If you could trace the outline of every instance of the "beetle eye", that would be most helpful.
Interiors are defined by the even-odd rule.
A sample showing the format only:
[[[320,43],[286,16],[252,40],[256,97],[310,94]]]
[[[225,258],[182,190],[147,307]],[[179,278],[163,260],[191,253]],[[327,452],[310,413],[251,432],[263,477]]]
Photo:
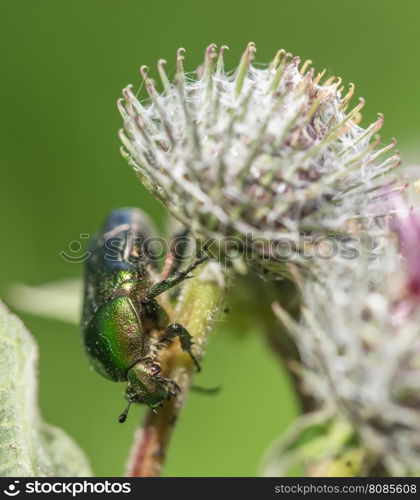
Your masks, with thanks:
[[[159,365],[155,364],[152,364],[150,368],[151,373],[152,375],[156,375],[156,374],[160,373],[161,369]]]

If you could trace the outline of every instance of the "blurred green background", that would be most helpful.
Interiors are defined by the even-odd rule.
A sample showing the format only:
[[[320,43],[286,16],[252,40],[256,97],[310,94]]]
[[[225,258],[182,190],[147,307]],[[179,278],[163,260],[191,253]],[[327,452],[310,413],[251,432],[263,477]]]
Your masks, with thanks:
[[[331,0],[305,1],[259,0],[148,2],[140,0],[105,1],[101,0],[12,0],[2,2],[0,44],[2,48],[1,109],[1,199],[0,293],[3,297],[12,282],[22,282],[33,285],[64,278],[81,276],[83,266],[63,261],[58,254],[82,233],[93,233],[111,208],[136,204],[152,215],[161,229],[164,225],[164,210],[148,195],[120,156],[117,131],[121,123],[115,103],[126,83],[140,84],[138,69],[142,64],[154,65],[160,57],[168,60],[167,70],[174,69],[176,48],[186,47],[186,68],[193,71],[201,61],[204,49],[211,42],[230,45],[226,67],[233,67],[250,39],[257,43],[257,61],[269,61],[281,46],[303,58],[311,58],[316,68],[326,67],[330,73],[340,75],[345,83],[356,82],[356,95],[365,97],[364,125],[375,118],[377,111],[385,113],[384,141],[397,136],[404,157],[414,162],[413,147],[418,142],[420,109],[418,49],[420,1],[355,0],[347,3]],[[216,396],[191,395],[175,436],[165,471],[166,475],[200,475],[251,476],[257,473],[259,459],[266,446],[291,423],[297,412],[291,389],[278,362],[256,332],[231,332],[226,317],[211,341],[201,374],[195,381],[203,385],[223,384],[223,391]],[[88,453],[96,475],[122,475],[140,409],[133,411],[126,426],[116,423],[116,417],[123,408],[123,386],[106,381],[88,369],[77,327],[21,315],[40,344],[40,402],[46,420],[67,430]]]

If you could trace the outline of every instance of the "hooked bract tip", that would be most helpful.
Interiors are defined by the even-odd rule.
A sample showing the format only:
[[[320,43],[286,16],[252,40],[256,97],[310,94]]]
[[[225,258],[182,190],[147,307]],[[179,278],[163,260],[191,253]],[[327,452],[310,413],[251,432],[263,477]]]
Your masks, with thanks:
[[[213,54],[215,50],[217,47],[218,46],[214,43],[212,43],[208,45],[205,51],[205,55],[207,56]]]

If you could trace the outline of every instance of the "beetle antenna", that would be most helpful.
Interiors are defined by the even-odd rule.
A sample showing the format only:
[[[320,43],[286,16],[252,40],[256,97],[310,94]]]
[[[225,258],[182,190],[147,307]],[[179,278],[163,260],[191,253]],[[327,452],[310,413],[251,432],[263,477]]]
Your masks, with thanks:
[[[124,423],[125,422],[127,418],[128,412],[132,403],[132,401],[129,401],[124,411],[119,415],[118,420],[120,423]]]

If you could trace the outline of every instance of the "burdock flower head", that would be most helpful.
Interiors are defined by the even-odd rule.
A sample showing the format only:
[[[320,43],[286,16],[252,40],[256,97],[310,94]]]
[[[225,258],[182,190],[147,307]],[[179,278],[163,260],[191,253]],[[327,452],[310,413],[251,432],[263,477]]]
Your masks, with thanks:
[[[360,248],[360,259],[346,261],[337,259],[317,264],[320,271],[316,280],[308,280],[303,288],[303,319],[300,326],[295,325],[278,305],[275,309],[280,318],[290,325],[301,355],[305,383],[309,393],[315,396],[324,408],[333,408],[351,424],[362,443],[391,475],[419,475],[420,469],[420,215],[407,212],[396,217],[393,231],[373,240],[373,251]]]
[[[346,91],[339,78],[325,76],[325,71],[316,74],[309,60],[301,64],[300,58],[279,50],[270,64],[260,66],[252,63],[256,48],[249,42],[236,71],[225,71],[223,57],[225,46],[217,53],[214,43],[206,49],[204,62],[194,75],[185,72],[183,66],[183,49],[178,50],[176,75],[171,82],[164,69],[164,60],[157,62],[163,90],[159,92],[144,66],[140,70],[149,98],[142,102],[137,99],[130,86],[124,89],[119,108],[125,124],[120,136],[124,146],[123,153],[144,184],[176,218],[198,235],[220,239],[227,236],[242,237],[247,234],[271,243],[285,237],[296,239],[299,233],[318,234],[331,230],[342,230],[347,219],[363,213],[365,205],[380,184],[382,175],[399,163],[398,153],[384,159],[384,155],[395,143],[379,148],[379,138],[372,139],[383,124],[382,116],[365,130],[358,126],[363,100],[350,110],[349,103],[354,91],[353,83]]]

